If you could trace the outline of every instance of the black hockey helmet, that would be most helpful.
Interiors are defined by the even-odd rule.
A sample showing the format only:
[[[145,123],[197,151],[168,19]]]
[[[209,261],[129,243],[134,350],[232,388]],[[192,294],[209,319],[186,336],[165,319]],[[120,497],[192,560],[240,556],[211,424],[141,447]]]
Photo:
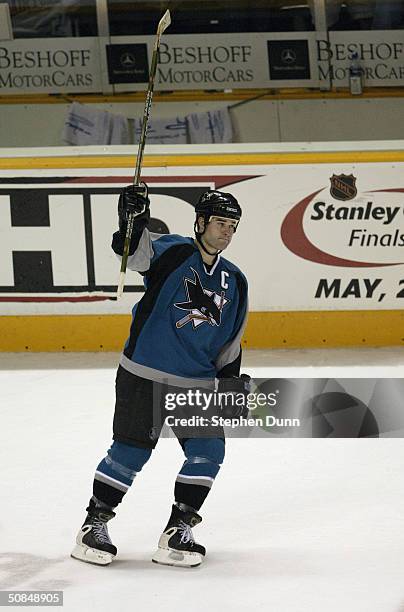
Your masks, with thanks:
[[[195,207],[195,210],[197,217],[202,216],[205,221],[205,225],[209,222],[210,218],[214,216],[236,220],[238,224],[242,214],[241,208],[235,197],[228,193],[213,190],[205,192],[201,195]]]

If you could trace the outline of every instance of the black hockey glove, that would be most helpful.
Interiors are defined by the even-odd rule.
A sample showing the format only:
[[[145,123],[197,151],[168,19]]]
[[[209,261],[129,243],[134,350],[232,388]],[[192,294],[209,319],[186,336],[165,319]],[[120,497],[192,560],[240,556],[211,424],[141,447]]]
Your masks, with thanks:
[[[249,413],[247,402],[247,397],[250,392],[251,386],[251,377],[246,374],[242,374],[238,377],[222,378],[218,380],[217,392],[221,394],[226,394],[227,397],[221,397],[221,416],[224,418],[247,418]]]
[[[150,205],[150,201],[148,195],[148,187],[144,182],[139,185],[131,185],[124,187],[119,198],[118,205],[118,211],[120,226],[126,226],[128,220],[130,215],[140,216],[148,210]]]
[[[118,204],[119,226],[119,231],[113,234],[112,244],[112,248],[116,254],[122,256],[124,248],[124,244],[127,228],[127,222],[131,213],[135,215],[129,251],[129,255],[133,255],[139,243],[143,231],[150,219],[150,209],[149,211],[150,201],[148,195],[148,189],[146,183],[141,183],[139,186],[131,185],[124,187],[119,198]]]

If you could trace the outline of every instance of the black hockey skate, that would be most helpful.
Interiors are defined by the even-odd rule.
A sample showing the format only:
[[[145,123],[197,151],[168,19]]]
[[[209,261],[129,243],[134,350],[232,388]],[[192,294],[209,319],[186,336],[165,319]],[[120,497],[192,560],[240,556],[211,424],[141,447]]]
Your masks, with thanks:
[[[90,500],[89,506],[86,509],[88,513],[84,523],[79,532],[76,538],[76,545],[71,554],[72,557],[79,560],[99,565],[106,565],[110,563],[117,554],[117,549],[112,543],[109,536],[106,523],[115,516],[114,512],[107,508],[97,507],[93,500]]]
[[[194,540],[191,528],[200,523],[202,519],[196,512],[189,510],[182,510],[174,504],[171,515],[167,525],[159,540],[158,549],[152,558],[153,562],[166,565],[185,567],[195,567],[201,564],[206,552],[205,548],[201,545],[196,543]]]

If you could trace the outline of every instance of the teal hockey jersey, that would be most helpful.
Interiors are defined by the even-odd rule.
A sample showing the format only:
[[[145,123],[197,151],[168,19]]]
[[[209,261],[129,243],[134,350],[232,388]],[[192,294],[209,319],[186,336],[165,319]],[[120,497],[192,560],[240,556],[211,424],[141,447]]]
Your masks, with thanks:
[[[241,356],[240,343],[248,312],[247,280],[238,267],[219,255],[210,269],[205,264],[193,238],[169,234],[153,234],[145,227],[138,238],[135,250],[128,258],[128,268],[140,272],[144,277],[145,292],[142,298],[133,308],[130,335],[126,342],[120,364],[127,370],[141,377],[182,387],[199,386],[213,388],[215,378],[239,375]],[[118,255],[122,255],[122,240],[117,238],[118,233],[114,235],[113,248]]]

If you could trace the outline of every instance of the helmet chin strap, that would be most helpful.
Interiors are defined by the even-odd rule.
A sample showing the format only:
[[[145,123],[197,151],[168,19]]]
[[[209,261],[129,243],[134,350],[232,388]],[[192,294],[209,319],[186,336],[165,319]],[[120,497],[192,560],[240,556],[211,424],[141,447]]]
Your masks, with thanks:
[[[198,233],[196,233],[196,239],[206,253],[211,256],[216,256],[222,252],[222,250],[217,250],[217,251],[213,253],[209,252],[203,243],[202,238],[202,234]]]
[[[209,252],[205,246],[202,241],[202,236],[206,228],[205,226],[203,233],[198,231],[199,227],[198,229],[197,219],[194,224],[195,235],[197,240],[201,247],[208,255],[212,257],[216,256],[222,252],[222,250],[218,250],[214,253]]]

